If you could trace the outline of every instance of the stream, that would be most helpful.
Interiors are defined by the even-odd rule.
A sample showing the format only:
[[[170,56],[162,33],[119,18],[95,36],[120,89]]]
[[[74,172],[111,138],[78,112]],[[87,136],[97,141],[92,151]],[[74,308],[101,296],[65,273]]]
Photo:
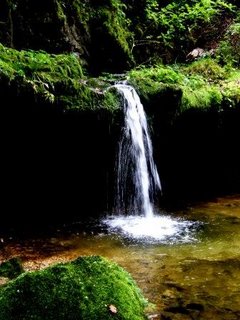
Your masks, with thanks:
[[[44,237],[16,238],[12,235],[5,236],[0,255],[1,261],[17,256],[21,258],[24,268],[29,271],[44,268],[54,263],[68,261],[84,255],[101,255],[119,264],[130,272],[147,299],[156,305],[155,313],[150,315],[150,319],[170,319],[177,320],[181,319],[228,320],[236,320],[240,318],[240,195],[231,195],[196,204],[188,205],[184,209],[159,213],[176,218],[191,221],[198,221],[197,227],[192,230],[192,238],[188,241],[160,241],[154,242],[134,239],[108,230],[98,221],[91,220],[87,221],[78,221],[61,227]]]

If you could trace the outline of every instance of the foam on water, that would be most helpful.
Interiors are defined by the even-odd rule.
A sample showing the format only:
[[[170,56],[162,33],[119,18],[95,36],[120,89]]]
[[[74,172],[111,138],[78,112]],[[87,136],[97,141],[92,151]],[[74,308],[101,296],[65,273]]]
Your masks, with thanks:
[[[128,216],[107,217],[102,221],[107,227],[110,233],[117,234],[121,235],[129,239],[147,243],[185,243],[194,242],[197,240],[194,235],[197,227],[200,223],[178,219],[174,219],[169,216],[160,216],[154,215],[151,217],[139,216],[132,215]]]

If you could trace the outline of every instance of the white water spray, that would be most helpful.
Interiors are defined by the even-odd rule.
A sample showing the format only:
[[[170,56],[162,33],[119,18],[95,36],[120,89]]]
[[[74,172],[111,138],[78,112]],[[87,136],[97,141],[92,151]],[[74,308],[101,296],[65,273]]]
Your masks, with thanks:
[[[119,148],[117,170],[117,184],[116,207],[118,212],[123,213],[127,205],[127,211],[131,214],[143,215],[146,217],[151,217],[154,215],[152,202],[154,197],[154,194],[161,189],[161,185],[158,173],[153,158],[153,151],[146,118],[143,106],[138,95],[133,87],[123,84],[114,85],[122,97],[124,116],[124,124],[122,136],[119,144]]]

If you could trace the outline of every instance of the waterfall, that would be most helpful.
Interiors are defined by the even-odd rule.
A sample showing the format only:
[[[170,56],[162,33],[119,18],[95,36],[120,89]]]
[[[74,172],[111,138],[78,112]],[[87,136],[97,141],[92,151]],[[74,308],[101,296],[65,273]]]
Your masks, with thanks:
[[[118,214],[107,216],[102,219],[103,225],[107,227],[109,233],[120,235],[128,240],[146,243],[167,243],[182,242],[186,243],[196,241],[191,232],[199,225],[193,222],[171,217],[161,210],[154,210],[154,196],[157,191],[161,191],[161,185],[156,166],[153,159],[153,150],[144,109],[139,97],[134,88],[129,85],[123,84],[114,85],[121,98],[123,106],[123,125],[116,164],[117,188],[116,192],[115,209]]]
[[[120,140],[117,161],[117,181],[116,204],[116,210],[120,213],[126,212],[137,215],[143,215],[146,217],[153,217],[153,202],[155,193],[161,189],[161,185],[156,166],[153,159],[153,153],[152,144],[149,133],[146,117],[143,106],[137,93],[134,88],[129,85],[121,84],[114,85],[122,98],[124,117],[124,125],[122,131],[122,135]]]

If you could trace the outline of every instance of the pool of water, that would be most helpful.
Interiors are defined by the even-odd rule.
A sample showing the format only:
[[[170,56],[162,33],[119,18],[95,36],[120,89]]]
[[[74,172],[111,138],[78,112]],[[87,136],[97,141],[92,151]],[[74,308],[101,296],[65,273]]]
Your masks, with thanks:
[[[42,268],[56,262],[70,260],[82,255],[102,255],[116,262],[129,271],[149,301],[156,305],[155,310],[149,313],[149,319],[177,320],[182,319],[227,320],[240,320],[240,195],[234,195],[186,207],[185,209],[172,212],[159,212],[158,217],[166,219],[166,237],[153,240],[152,236],[142,237],[132,237],[131,232],[119,232],[119,227],[109,229],[107,223],[97,223],[90,221],[87,225],[80,222],[64,226],[61,230],[46,238],[39,238],[24,240],[9,239],[5,241],[0,254],[1,261],[17,255],[22,258],[25,269],[30,270]],[[168,225],[173,222],[178,224],[179,232],[173,236],[168,237]]]

